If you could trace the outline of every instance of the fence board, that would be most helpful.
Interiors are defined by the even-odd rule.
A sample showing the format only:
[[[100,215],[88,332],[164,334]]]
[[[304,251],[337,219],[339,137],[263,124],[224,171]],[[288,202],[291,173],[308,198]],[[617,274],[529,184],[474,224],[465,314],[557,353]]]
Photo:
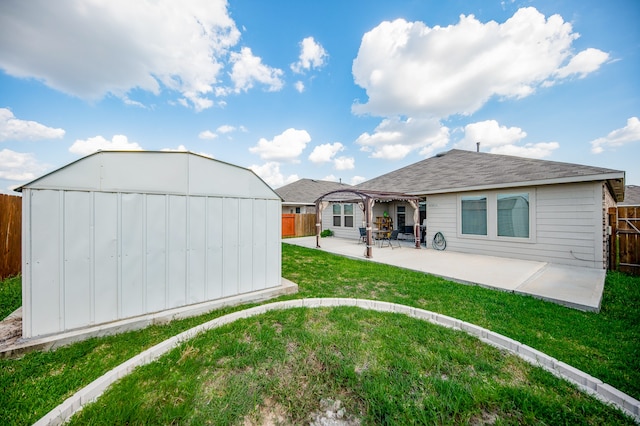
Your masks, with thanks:
[[[612,228],[612,235],[610,268],[635,275],[640,275],[640,207],[622,206],[615,209],[610,209],[610,225]]]
[[[315,222],[316,216],[314,212],[310,214],[282,214],[282,237],[298,237],[315,235]]]
[[[22,198],[18,196],[0,194],[0,279],[20,274],[21,270],[21,240]]]

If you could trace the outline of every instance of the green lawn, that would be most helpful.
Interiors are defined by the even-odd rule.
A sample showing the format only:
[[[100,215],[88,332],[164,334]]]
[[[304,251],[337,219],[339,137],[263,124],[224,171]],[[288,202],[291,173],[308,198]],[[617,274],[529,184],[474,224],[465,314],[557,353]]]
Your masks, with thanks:
[[[489,421],[496,418],[505,423],[573,423],[583,417],[585,423],[625,423],[624,419],[554,378],[463,334],[393,314],[365,313],[353,307],[271,313],[208,332],[125,379],[75,421],[100,422],[90,413],[110,411],[110,422],[165,423],[174,418],[181,423],[204,423],[212,411],[224,411],[218,421],[259,418],[265,405],[277,414],[290,413],[289,421],[299,421],[319,407],[321,398],[338,396],[347,411],[358,414],[366,422],[400,422],[415,415],[427,422]],[[368,262],[349,259],[314,250],[283,244],[283,276],[299,284],[299,293],[285,298],[318,297],[353,297],[377,299],[419,307],[456,317],[511,337],[593,375],[636,398],[640,398],[640,279],[609,272],[600,314],[586,313],[522,296],[449,282],[432,276]],[[17,360],[0,360],[0,424],[31,424],[70,395],[105,372],[148,347],[197,324],[241,308],[232,308],[120,335],[85,341],[52,352],[28,354]],[[20,282],[14,279],[0,284],[0,305],[7,314],[19,306]],[[228,385],[218,387],[221,376]],[[107,404],[111,399],[128,403]]]

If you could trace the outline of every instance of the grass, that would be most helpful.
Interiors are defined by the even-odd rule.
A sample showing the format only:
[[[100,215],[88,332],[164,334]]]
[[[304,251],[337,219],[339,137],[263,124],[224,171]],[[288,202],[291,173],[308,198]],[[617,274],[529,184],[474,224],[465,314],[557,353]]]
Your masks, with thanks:
[[[527,297],[448,282],[442,279],[393,267],[349,259],[314,250],[283,244],[283,276],[299,284],[299,294],[286,297],[356,297],[377,299],[419,307],[463,319],[516,339],[599,378],[636,398],[640,397],[640,278],[614,273],[607,274],[602,311],[598,314],[581,312]],[[355,373],[361,355],[353,355],[337,364],[313,363],[311,349],[315,348],[314,356],[335,346],[338,353],[356,353],[355,348],[367,348],[371,345],[355,338],[349,340],[323,341],[321,333],[311,333],[320,321],[303,321],[308,314],[298,313],[276,319],[291,336],[291,344],[296,350],[286,362],[279,337],[272,333],[274,340],[247,332],[239,342],[236,327],[254,329],[257,323],[273,321],[271,314],[198,337],[205,340],[201,347],[193,341],[140,371],[161,368],[155,380],[174,375],[172,371],[159,367],[169,359],[203,363],[223,376],[204,376],[204,372],[182,379],[189,384],[184,391],[168,382],[156,388],[157,395],[144,395],[144,379],[133,377],[122,382],[125,394],[141,385],[141,400],[164,394],[164,399],[153,403],[169,410],[162,415],[165,420],[171,418],[171,407],[175,407],[175,418],[183,422],[201,423],[180,414],[180,409],[192,410],[191,402],[205,394],[198,394],[189,402],[190,392],[198,392],[193,383],[230,383],[219,391],[227,396],[228,410],[223,410],[232,418],[293,413],[291,418],[301,418],[317,409],[323,396],[331,394],[322,382],[327,376],[316,377],[312,387],[320,390],[301,394],[300,399],[292,403],[278,396],[287,383],[295,387],[301,374],[313,375],[313,364],[340,378],[351,367]],[[232,308],[135,332],[81,342],[52,352],[28,354],[17,360],[0,360],[0,424],[31,424],[74,392],[115,366],[143,350],[190,327],[240,308]],[[383,364],[377,373],[385,377],[368,385],[367,370],[342,386],[337,394],[348,410],[374,422],[382,421],[383,415],[372,413],[379,407],[398,407],[393,415],[404,416],[416,407],[431,407],[426,390],[418,393],[423,402],[378,399],[387,393],[382,383],[411,377],[411,390],[436,385],[409,369],[414,352],[408,352],[408,361],[401,364]],[[551,403],[537,401],[549,398],[569,399],[567,394],[544,391],[547,397],[538,397],[511,383],[482,403],[466,401],[464,410],[438,421],[481,421],[499,416],[504,423],[536,421],[565,422],[566,416],[555,420],[537,411],[553,413],[558,409]],[[290,379],[276,383],[254,375],[255,371],[235,360],[254,346],[248,343],[260,340],[266,360],[253,359],[254,365],[280,362],[278,369],[287,372],[295,359],[307,370],[291,372]],[[475,370],[486,368],[497,355],[490,355],[479,365],[458,361],[459,367],[438,392],[445,393],[450,386],[457,388],[453,400],[465,401],[469,388],[472,396],[480,391],[458,373],[463,365],[473,365]],[[10,312],[19,306],[20,279],[1,284],[2,309]],[[389,315],[372,313],[365,322],[382,322],[376,333],[388,333],[389,339],[415,328],[422,330],[423,326],[413,320],[403,325],[402,332],[391,332]],[[115,424],[140,409],[138,404],[113,417]],[[231,364],[230,370],[215,370],[206,360]],[[618,418],[610,414],[588,414],[605,422]],[[200,359],[207,346],[215,346],[219,352]],[[342,316],[359,315],[356,309],[338,311]],[[561,389],[563,382],[551,381],[548,389]],[[18,301],[8,302],[3,299],[9,294],[18,294]],[[223,345],[226,332],[236,344]],[[330,321],[319,327],[323,329],[339,326]],[[238,409],[234,401],[251,400]],[[534,369],[525,377],[541,375],[540,370]],[[266,405],[274,409],[266,413],[259,412]],[[349,320],[338,327],[349,330]],[[531,392],[538,388],[536,382],[531,382]],[[542,382],[553,380],[543,373]],[[333,319],[333,310],[323,314]],[[441,364],[451,356],[441,355]],[[396,341],[391,348],[404,347]],[[380,355],[390,350],[380,347]],[[308,348],[297,354],[297,347]],[[157,418],[152,422],[166,423]],[[378,338],[372,346],[380,345]],[[356,327],[367,327],[363,322]]]
[[[21,306],[21,276],[14,276],[1,281],[0,282],[0,320],[5,318]]]

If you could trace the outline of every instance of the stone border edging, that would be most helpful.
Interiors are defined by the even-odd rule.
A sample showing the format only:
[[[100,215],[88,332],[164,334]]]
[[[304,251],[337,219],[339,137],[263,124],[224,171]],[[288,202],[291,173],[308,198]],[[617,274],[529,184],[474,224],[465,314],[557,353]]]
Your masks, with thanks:
[[[446,327],[464,331],[497,348],[506,350],[518,356],[524,360],[574,384],[584,391],[607,403],[612,404],[633,418],[636,422],[640,424],[640,401],[639,401],[596,378],[537,350],[507,337],[478,326],[452,317],[421,309],[393,303],[364,299],[340,298],[316,298],[312,299],[297,299],[266,304],[222,316],[187,330],[148,349],[112,369],[77,392],[37,421],[33,426],[54,425],[62,424],[85,405],[96,400],[109,386],[130,373],[137,367],[150,363],[182,343],[191,339],[200,333],[225,325],[240,319],[252,317],[274,310],[304,307],[308,308],[350,306],[381,312],[398,313]]]

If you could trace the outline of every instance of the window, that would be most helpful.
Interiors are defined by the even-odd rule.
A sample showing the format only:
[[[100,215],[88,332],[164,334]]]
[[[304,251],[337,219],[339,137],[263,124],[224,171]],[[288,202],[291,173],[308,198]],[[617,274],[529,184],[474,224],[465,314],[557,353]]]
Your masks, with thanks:
[[[465,196],[461,197],[461,226],[462,234],[469,235],[487,235],[487,197],[483,195],[481,196]]]
[[[354,220],[353,211],[353,204],[345,204],[344,207],[344,226],[347,227],[353,227]]]
[[[298,214],[301,213],[301,209],[300,207],[296,207],[295,212],[296,213]]]
[[[497,195],[497,235],[507,237],[529,238],[529,193],[506,193]]]
[[[339,204],[333,204],[333,226],[340,227],[341,225],[341,205]]]

